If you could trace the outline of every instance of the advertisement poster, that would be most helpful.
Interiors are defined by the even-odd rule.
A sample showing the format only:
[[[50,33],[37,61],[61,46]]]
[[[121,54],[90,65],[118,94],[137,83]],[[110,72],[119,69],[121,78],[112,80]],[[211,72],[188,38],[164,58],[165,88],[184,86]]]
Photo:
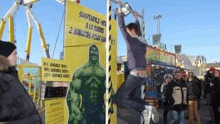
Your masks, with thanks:
[[[45,81],[65,81],[70,82],[71,80],[71,79],[68,67],[66,63],[62,60],[50,59],[46,58],[42,58],[41,60],[42,74],[42,80]]]
[[[66,27],[66,39],[65,46],[85,45],[91,44],[95,42],[96,43],[101,42],[105,42],[106,40],[106,17],[103,15],[98,13],[93,10],[87,8],[70,0],[67,0]],[[74,36],[74,40],[73,38]]]
[[[155,47],[154,47],[151,46],[147,47],[146,57],[148,61],[151,60],[159,61],[164,62],[171,65],[175,65],[175,60],[176,62],[175,58],[175,54],[171,53],[165,51]]]
[[[64,110],[64,105],[65,99],[54,99],[52,100],[47,100],[45,103],[45,123],[48,124],[64,124],[64,117],[65,119]]]
[[[64,54],[64,60],[66,61],[70,71],[71,78],[70,87],[67,94],[67,99],[65,109],[67,115],[65,123],[72,124],[105,124],[106,115],[105,108],[105,104],[106,96],[105,98],[106,86],[106,48],[105,44],[106,40],[106,30],[105,28],[106,24],[105,20],[107,20],[105,16],[83,6],[69,0],[67,2],[66,29],[65,43]],[[112,47],[112,58],[111,62],[116,65],[112,65],[112,72],[116,71],[112,76],[113,86],[111,90],[112,97],[117,89],[116,77],[117,57],[117,28],[116,21],[111,22],[112,29],[111,33],[113,33],[111,43]],[[117,116],[117,112],[116,107],[110,102],[109,104],[111,112],[108,116],[112,124],[116,123]]]

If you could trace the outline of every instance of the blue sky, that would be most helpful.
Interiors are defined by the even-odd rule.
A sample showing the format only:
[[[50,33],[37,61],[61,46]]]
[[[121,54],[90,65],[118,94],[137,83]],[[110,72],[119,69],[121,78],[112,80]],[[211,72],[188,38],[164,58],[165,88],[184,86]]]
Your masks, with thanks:
[[[218,55],[220,47],[220,34],[219,36],[220,28],[220,9],[219,11],[220,1],[218,0],[170,0],[166,1],[162,0],[128,0],[123,2],[129,2],[131,6],[139,12],[140,12],[143,7],[145,10],[146,39],[148,39],[151,35],[156,33],[156,22],[151,18],[156,14],[160,14],[164,17],[161,21],[161,28],[162,38],[161,42],[167,44],[168,51],[174,52],[173,45],[178,44],[182,44],[182,53],[189,55],[203,55],[207,58],[207,62],[220,62],[220,55]],[[41,23],[46,40],[50,45],[50,54],[52,55],[58,31],[64,7],[63,5],[58,3],[54,0],[41,0],[33,5],[32,11]],[[25,11],[23,5],[17,12],[15,16],[15,32],[17,43],[18,50],[18,54],[21,58],[25,58],[25,47],[28,27],[27,22]],[[30,61],[40,64],[40,59],[44,54],[41,44],[39,36],[35,26],[34,25],[33,37],[31,51],[31,56]],[[81,4],[101,13],[106,15],[106,0],[82,0]],[[12,5],[14,0],[1,0],[0,5],[0,17],[3,17],[4,15]],[[126,47],[123,39],[120,32],[118,32],[118,55],[126,55]],[[61,33],[58,42],[55,53],[54,58],[59,59],[59,54],[62,50],[63,37],[63,33]],[[8,25],[6,25],[5,31],[4,35],[3,40],[8,40]],[[134,17],[130,15],[125,19],[127,23],[134,21]],[[117,6],[113,6],[114,9]]]

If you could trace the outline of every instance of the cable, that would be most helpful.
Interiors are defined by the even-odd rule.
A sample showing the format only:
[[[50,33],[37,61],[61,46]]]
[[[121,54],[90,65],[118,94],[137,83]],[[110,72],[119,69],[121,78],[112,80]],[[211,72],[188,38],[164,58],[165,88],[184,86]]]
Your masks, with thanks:
[[[63,20],[64,20],[65,10],[64,10],[61,21],[59,28],[59,29],[56,40],[53,53],[52,58],[53,58],[55,51],[58,40],[61,29]]]

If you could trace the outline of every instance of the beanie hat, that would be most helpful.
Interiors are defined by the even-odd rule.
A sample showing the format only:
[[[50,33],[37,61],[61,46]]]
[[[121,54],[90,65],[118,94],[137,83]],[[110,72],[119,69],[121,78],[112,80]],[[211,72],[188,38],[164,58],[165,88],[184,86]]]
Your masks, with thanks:
[[[214,66],[213,68],[212,66],[209,70],[209,71],[213,71],[214,73],[215,69]]]
[[[170,74],[166,74],[164,77],[164,79],[168,78],[172,78],[170,79],[173,80],[173,76]]]
[[[9,42],[1,41],[0,39],[0,55],[2,55],[6,57],[8,57],[16,48],[16,47],[13,43]]]

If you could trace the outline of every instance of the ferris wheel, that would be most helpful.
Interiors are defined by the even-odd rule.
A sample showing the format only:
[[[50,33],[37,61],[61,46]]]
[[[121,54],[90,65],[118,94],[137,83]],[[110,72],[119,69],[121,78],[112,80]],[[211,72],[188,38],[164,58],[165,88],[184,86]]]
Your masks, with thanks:
[[[6,23],[8,20],[9,28],[9,42],[14,43],[15,40],[14,35],[14,17],[15,13],[19,8],[21,6],[25,7],[26,14],[27,18],[28,26],[28,30],[26,46],[25,52],[26,60],[29,61],[30,57],[31,45],[32,37],[33,25],[31,19],[33,20],[36,26],[39,33],[39,34],[42,44],[44,51],[45,54],[47,58],[50,58],[49,49],[49,48],[46,42],[42,28],[40,23],[34,15],[32,11],[31,10],[33,3],[40,1],[38,0],[15,0],[13,5],[12,6],[7,12],[1,20],[0,25],[0,40],[1,40],[3,35]]]

